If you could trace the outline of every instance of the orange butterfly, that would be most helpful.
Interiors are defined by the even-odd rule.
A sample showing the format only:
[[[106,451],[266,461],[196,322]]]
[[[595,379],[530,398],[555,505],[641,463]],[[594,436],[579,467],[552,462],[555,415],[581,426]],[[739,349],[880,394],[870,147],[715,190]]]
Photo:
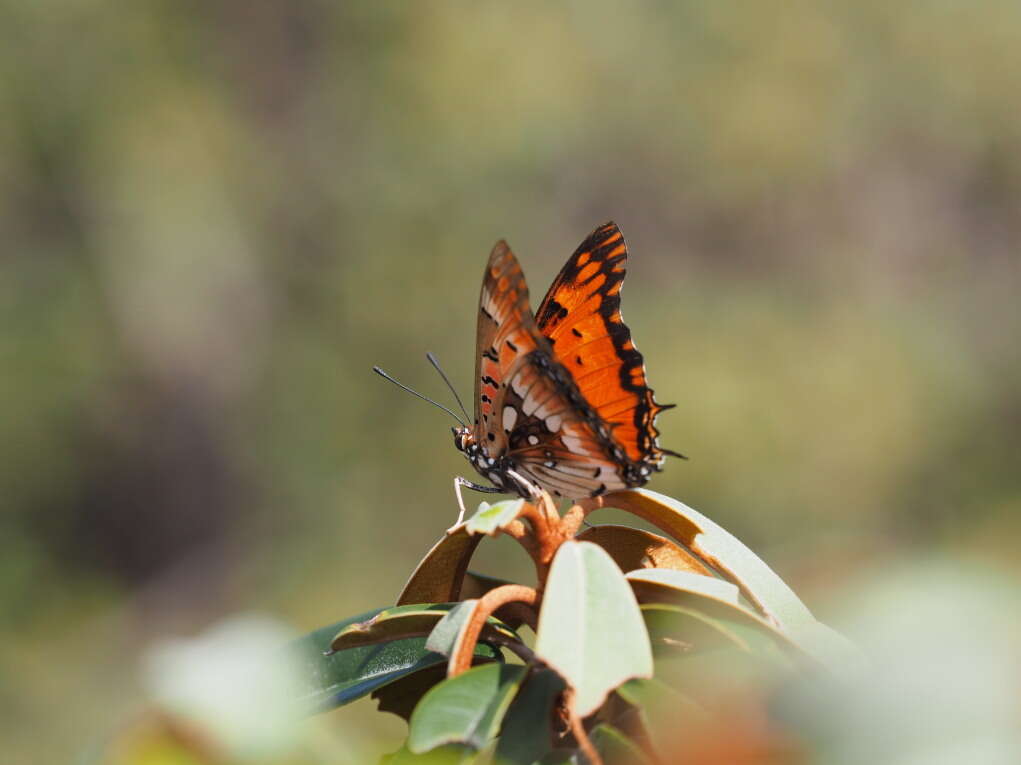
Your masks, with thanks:
[[[657,404],[646,382],[644,363],[620,314],[620,294],[628,251],[619,228],[611,221],[593,231],[565,264],[534,316],[530,308],[526,283],[519,262],[504,241],[497,242],[490,256],[481,291],[478,319],[474,426],[454,428],[454,444],[494,487],[478,485],[459,476],[454,482],[463,514],[460,486],[488,492],[508,492],[534,499],[541,488],[557,496],[578,499],[645,484],[653,471],[659,471],[666,455],[684,457],[657,444],[656,414],[673,406]]]

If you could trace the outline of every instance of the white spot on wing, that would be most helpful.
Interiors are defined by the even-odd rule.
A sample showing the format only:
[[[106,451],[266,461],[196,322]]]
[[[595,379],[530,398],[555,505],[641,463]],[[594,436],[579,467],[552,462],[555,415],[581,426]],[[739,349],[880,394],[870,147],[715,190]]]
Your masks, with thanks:
[[[528,438],[528,443],[531,445],[535,445],[539,443],[539,440],[537,436],[533,435],[529,435]]]
[[[503,408],[503,425],[504,429],[509,431],[513,429],[516,422],[518,412],[516,408],[508,405]]]
[[[550,432],[555,433],[560,430],[562,423],[562,417],[559,415],[555,415],[545,418],[546,425]]]

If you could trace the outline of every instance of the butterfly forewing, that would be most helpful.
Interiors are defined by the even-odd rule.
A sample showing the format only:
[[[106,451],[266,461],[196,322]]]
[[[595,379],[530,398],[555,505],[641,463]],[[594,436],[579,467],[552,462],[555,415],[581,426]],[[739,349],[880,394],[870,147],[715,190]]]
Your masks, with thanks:
[[[627,247],[618,226],[611,222],[595,229],[578,248],[558,275],[536,313],[537,326],[553,347],[556,357],[570,372],[580,392],[599,417],[611,426],[614,439],[624,449],[630,461],[657,464],[662,459],[656,442],[655,415],[665,407],[657,405],[646,383],[644,363],[620,314],[620,291],[626,271]]]

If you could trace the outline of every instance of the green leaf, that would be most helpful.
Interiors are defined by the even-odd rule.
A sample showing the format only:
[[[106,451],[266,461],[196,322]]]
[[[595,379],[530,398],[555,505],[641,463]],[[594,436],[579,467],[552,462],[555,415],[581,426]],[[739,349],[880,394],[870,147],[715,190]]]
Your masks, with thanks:
[[[331,645],[334,650],[339,650],[385,642],[403,638],[424,636],[429,635],[438,623],[452,610],[462,608],[462,603],[435,603],[399,606],[382,610],[366,620],[348,624],[334,637]],[[497,633],[508,639],[517,639],[516,633],[494,617],[490,617],[482,631],[482,637]]]
[[[604,549],[589,542],[567,541],[559,548],[551,567],[540,613],[535,650],[537,656],[558,672],[574,690],[573,701],[574,711],[583,718],[598,709],[610,691],[632,677],[650,677],[653,671],[651,650],[647,631],[634,594],[620,570]]]
[[[477,608],[479,601],[475,598],[454,605],[435,626],[430,633],[426,645],[428,649],[449,657],[455,654],[463,639],[465,629],[471,620]]]
[[[558,748],[546,754],[538,761],[537,765],[584,765],[588,765],[587,761],[582,759],[582,757],[576,749]]]
[[[483,536],[477,535],[469,535],[463,524],[441,538],[425,556],[410,577],[397,601],[397,605],[428,603],[453,602],[460,600],[462,584],[471,558]]]
[[[741,604],[736,586],[722,580],[675,571],[659,570],[630,571],[627,577],[642,607],[660,604],[677,606],[723,623],[736,623],[758,630],[789,647],[794,647],[787,635],[776,626],[755,612]]]
[[[683,543],[704,561],[727,574],[765,615],[783,627],[814,620],[812,614],[788,586],[757,556],[734,536],[697,511],[670,497],[643,489],[632,489],[613,493],[604,497],[603,505],[624,510],[639,516],[667,532]]]
[[[669,593],[672,600],[683,600],[685,595],[693,594],[701,606],[703,598],[721,601],[729,605],[738,605],[740,601],[738,587],[730,582],[710,576],[695,574],[689,572],[664,569],[642,569],[628,572],[627,577],[638,594],[638,584],[649,585],[648,591],[654,593],[658,590],[663,594]]]
[[[413,753],[422,753],[446,744],[465,744],[475,749],[481,748],[497,735],[504,716],[527,671],[524,666],[493,663],[475,667],[462,674],[434,686],[421,700],[411,716],[407,746]]]
[[[461,745],[449,745],[437,748],[429,752],[418,754],[412,753],[406,745],[399,750],[382,758],[380,765],[466,765],[475,759],[476,752],[469,747]]]
[[[593,728],[590,734],[591,741],[604,760],[615,765],[651,765],[650,760],[638,745],[618,729],[606,723],[602,723]]]
[[[576,749],[558,748],[546,754],[538,761],[537,765],[584,765],[589,765],[582,758],[580,754]]]
[[[770,630],[758,630],[740,622],[710,617],[694,609],[664,604],[646,604],[641,607],[653,647],[661,651],[673,649],[677,653],[685,654],[728,647],[747,652],[753,652],[779,660],[782,655],[777,650],[775,639],[777,633]]]
[[[474,535],[482,534],[491,536],[503,529],[517,518],[524,504],[524,500],[519,498],[499,502],[492,505],[486,502],[480,503],[478,510],[465,524],[465,528],[468,533]]]
[[[643,489],[632,489],[609,494],[603,498],[603,506],[618,508],[634,514],[650,522],[679,540],[699,558],[734,582],[753,605],[763,619],[772,624],[805,654],[837,675],[858,675],[868,664],[859,649],[838,633],[818,622],[810,611],[785,582],[764,562],[735,537],[706,517],[680,502],[664,495]]]
[[[439,665],[445,666],[446,660],[444,656],[426,650],[424,637],[394,641],[383,645],[367,645],[325,655],[336,632],[347,625],[364,621],[379,611],[366,613],[317,630],[293,642],[288,648],[297,655],[303,674],[303,688],[298,701],[311,711],[322,711],[351,702],[395,680],[428,667]],[[475,655],[493,659],[497,653],[490,647],[480,643]]]
[[[493,761],[505,765],[531,765],[551,750],[553,707],[564,686],[563,680],[552,670],[541,669],[532,671],[514,700],[504,720]]]
[[[415,707],[421,698],[433,687],[447,678],[447,663],[438,663],[429,667],[404,676],[373,691],[371,697],[378,701],[378,709],[382,712],[389,712],[409,721]],[[491,658],[483,656],[477,650],[473,664],[479,664],[495,661],[502,661],[502,657]]]
[[[707,724],[709,720],[707,713],[691,698],[658,679],[634,679],[617,689],[617,694],[627,703],[638,710],[642,726],[650,738],[651,745],[663,756],[669,755],[676,742],[684,739],[687,731],[693,731]]]

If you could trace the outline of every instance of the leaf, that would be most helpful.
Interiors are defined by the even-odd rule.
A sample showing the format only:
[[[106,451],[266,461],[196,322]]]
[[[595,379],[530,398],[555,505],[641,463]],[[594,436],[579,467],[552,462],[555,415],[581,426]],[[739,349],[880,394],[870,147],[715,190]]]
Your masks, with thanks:
[[[587,761],[582,759],[581,755],[576,749],[558,748],[543,756],[536,765],[588,765]]]
[[[460,597],[461,600],[475,598],[479,598],[491,590],[507,584],[511,584],[510,581],[486,575],[471,571],[467,571],[463,579]]]
[[[651,677],[653,668],[648,635],[636,600],[624,576],[605,550],[590,542],[569,541],[560,546],[552,564],[540,613],[535,650],[537,656],[558,672],[573,689],[573,709],[578,716],[587,717],[602,704],[609,692],[632,677]]]
[[[426,643],[427,648],[448,657],[448,672],[452,672],[459,654],[466,638],[467,631],[480,602],[474,599],[455,604],[436,625],[430,633]],[[515,632],[491,615],[488,619],[479,636],[480,640],[491,639],[496,635],[519,642],[521,642]]]
[[[478,749],[484,746],[497,735],[504,716],[527,671],[524,666],[493,663],[478,666],[433,687],[420,701],[411,716],[407,746],[413,753],[422,753],[444,744],[459,743]]]
[[[477,608],[479,602],[476,598],[455,604],[432,629],[427,639],[426,645],[428,649],[449,657],[455,654],[463,637],[464,630],[471,620]]]
[[[650,737],[650,745],[663,756],[670,755],[674,744],[685,737],[687,732],[706,724],[709,718],[706,712],[691,698],[658,679],[634,679],[617,689],[617,695],[638,711],[644,729]]]
[[[590,739],[605,761],[611,762],[615,765],[651,765],[651,762],[642,750],[640,746],[618,729],[606,723],[602,723],[594,727],[590,734]]]
[[[460,596],[462,600],[475,599],[480,598],[492,589],[512,583],[510,581],[480,574],[476,572],[468,571],[464,578]],[[494,615],[500,620],[516,631],[524,622],[522,615],[520,603],[512,602],[497,609]]]
[[[468,533],[474,535],[482,534],[492,536],[517,519],[524,504],[524,499],[519,498],[498,502],[492,505],[486,502],[480,503],[478,510],[465,524],[465,528]]]
[[[322,711],[351,702],[395,680],[428,667],[446,664],[444,656],[425,650],[425,637],[394,641],[383,645],[366,645],[325,655],[336,632],[347,625],[365,620],[379,611],[360,615],[336,624],[321,628],[293,642],[288,648],[298,657],[303,674],[303,688],[298,701],[311,711]],[[477,655],[493,659],[497,653],[488,646],[481,644],[476,651]]]
[[[789,647],[796,648],[787,635],[774,624],[766,620],[762,616],[741,604],[736,586],[722,580],[694,575],[684,572],[661,570],[641,570],[627,573],[627,577],[639,601],[642,605],[665,604],[677,605],[708,617],[726,622],[735,622],[760,630]]]
[[[463,524],[439,540],[418,565],[405,585],[397,601],[397,606],[418,603],[430,603],[453,602],[461,599],[461,590],[467,567],[475,550],[482,538],[480,535],[469,535]]]
[[[775,641],[776,632],[769,631],[758,631],[744,624],[710,617],[695,610],[667,604],[646,604],[641,607],[653,648],[672,649],[677,653],[691,653],[728,647],[747,652],[753,652],[778,658]]]
[[[615,524],[602,524],[588,528],[576,536],[577,541],[590,541],[602,547],[607,551],[621,569],[626,572],[638,569],[669,569],[686,571],[707,576],[712,576],[711,572],[696,558],[689,552],[671,540],[644,530]]]
[[[504,765],[531,765],[551,750],[553,707],[564,686],[563,680],[552,670],[540,669],[531,671],[513,702],[504,720],[494,756],[494,762]]]
[[[709,519],[678,501],[664,495],[642,489],[632,489],[609,494],[603,498],[603,507],[613,507],[633,513],[662,529],[680,541],[709,565],[723,572],[736,583],[749,598],[767,617],[783,627],[816,620],[811,613],[788,586],[759,558],[740,541]]]
[[[391,641],[404,638],[429,635],[436,625],[453,609],[459,608],[463,605],[459,603],[438,603],[399,606],[382,610],[366,620],[346,625],[332,640],[331,647],[335,650],[339,650]],[[481,638],[497,633],[508,639],[518,640],[514,631],[494,617],[490,617],[483,629]]]
[[[393,713],[408,722],[415,707],[427,691],[447,678],[447,663],[438,663],[429,667],[404,676],[373,691],[371,697],[378,701],[378,711]],[[477,651],[474,665],[501,660],[500,655],[495,658],[480,656]]]
[[[467,765],[475,760],[475,750],[462,745],[449,745],[437,748],[429,752],[421,754],[412,753],[405,745],[399,750],[382,758],[380,765]]]
[[[643,595],[648,598],[665,597],[675,601],[684,601],[690,598],[702,607],[707,599],[724,603],[728,606],[736,606],[740,604],[739,591],[736,585],[714,577],[695,574],[689,572],[663,569],[630,570],[626,575],[641,603]]]
[[[705,516],[674,499],[645,489],[633,489],[612,493],[603,497],[602,506],[613,507],[630,512],[648,521],[676,538],[705,563],[723,574],[737,585],[763,618],[774,625],[805,654],[835,674],[844,676],[860,674],[867,663],[859,649],[837,632],[819,623],[789,586],[744,544]]]

